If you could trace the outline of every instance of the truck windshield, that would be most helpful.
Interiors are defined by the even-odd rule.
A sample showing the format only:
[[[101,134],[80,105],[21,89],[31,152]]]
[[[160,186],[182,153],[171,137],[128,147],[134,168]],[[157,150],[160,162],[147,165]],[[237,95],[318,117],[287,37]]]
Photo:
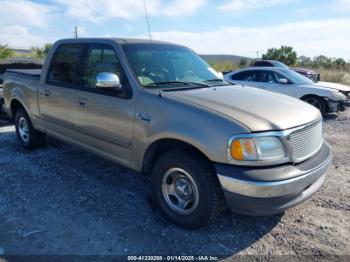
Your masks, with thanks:
[[[147,88],[161,88],[188,87],[196,86],[200,87],[229,84],[223,80],[221,75],[212,68],[193,51],[184,47],[175,45],[154,43],[138,43],[136,44],[125,44],[121,46],[134,73],[142,85]]]

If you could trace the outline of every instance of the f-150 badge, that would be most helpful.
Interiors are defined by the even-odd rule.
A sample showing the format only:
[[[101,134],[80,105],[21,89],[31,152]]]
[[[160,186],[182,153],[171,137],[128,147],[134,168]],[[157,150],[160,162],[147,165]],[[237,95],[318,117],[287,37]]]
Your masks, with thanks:
[[[136,117],[140,119],[141,120],[148,122],[152,121],[151,120],[151,116],[150,114],[138,112],[137,114],[136,112]]]

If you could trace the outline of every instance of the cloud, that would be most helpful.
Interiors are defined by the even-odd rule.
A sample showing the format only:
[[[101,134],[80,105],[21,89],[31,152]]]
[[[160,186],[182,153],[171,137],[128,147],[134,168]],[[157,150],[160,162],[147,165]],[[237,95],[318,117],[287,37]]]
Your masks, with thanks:
[[[343,11],[350,11],[350,0],[339,0],[336,5],[336,9]]]
[[[37,3],[23,0],[1,0],[1,15],[0,26],[3,27],[9,23],[18,25],[22,25],[27,27],[44,28],[48,21],[52,20],[54,14],[57,10],[54,6],[42,4]]]
[[[159,7],[160,10],[161,8],[161,14],[168,16],[179,16],[190,15],[196,12],[197,10],[198,9],[206,4],[206,1],[202,0],[176,0]],[[157,14],[152,14],[155,15]]]
[[[287,3],[293,1],[291,0],[267,0],[269,1],[263,0],[231,0],[226,3],[217,7],[219,10],[228,11],[233,11],[251,9],[256,9],[263,8],[275,5]]]
[[[23,0],[2,0],[1,3],[0,37],[0,44],[7,44],[11,46],[20,48],[37,45],[41,45],[44,43],[51,42],[55,39],[61,36],[51,32],[51,36],[49,32],[48,33],[49,24],[55,21],[58,9],[54,6]]]
[[[48,35],[43,35],[33,34],[29,28],[25,26],[21,25],[11,25],[4,27],[0,27],[0,44],[6,44],[12,48],[28,48],[34,46],[41,46],[45,43],[51,43],[55,41],[60,36]]]
[[[144,9],[143,0],[77,0],[73,1],[69,0],[53,0],[62,6],[70,16],[77,17],[83,20],[86,20],[98,23],[111,18],[120,18],[130,20],[134,20],[145,16]],[[149,15],[154,16],[181,16],[190,15],[196,12],[197,9],[205,5],[205,0],[175,0],[171,1],[159,0],[146,0],[146,7]]]
[[[201,32],[168,31],[166,32],[151,32],[154,39],[169,41],[182,44],[190,47],[199,53],[208,54],[233,54],[253,57],[256,50],[266,50],[272,47],[279,47],[283,45],[291,46],[297,51],[299,55],[316,56],[322,54],[332,57],[342,57],[346,59],[350,59],[350,51],[348,47],[350,40],[350,34],[347,34],[350,24],[350,18],[338,19],[311,21],[307,21],[291,23],[286,23],[272,26],[254,27],[223,27],[213,31]]]

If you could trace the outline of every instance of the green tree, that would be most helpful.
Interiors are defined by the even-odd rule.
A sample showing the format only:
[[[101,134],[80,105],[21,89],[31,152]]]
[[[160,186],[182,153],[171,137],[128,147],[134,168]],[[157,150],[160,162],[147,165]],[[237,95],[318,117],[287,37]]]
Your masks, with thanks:
[[[298,65],[304,67],[312,67],[313,65],[313,60],[309,57],[304,56],[300,56],[298,59]]]
[[[323,55],[321,55],[314,58],[314,66],[319,68],[320,67],[330,69],[332,68],[332,59],[329,58]]]
[[[8,45],[0,45],[0,59],[4,59],[9,58],[13,56],[14,56],[14,52],[10,49],[6,46]]]
[[[339,69],[344,69],[346,66],[346,61],[342,58],[338,58],[336,59],[331,63],[333,63],[333,67]]]
[[[50,50],[52,46],[52,44],[45,44],[44,47],[32,47],[31,49],[35,58],[44,59]]]
[[[297,62],[297,54],[293,49],[292,47],[286,46],[282,46],[279,48],[274,48],[268,49],[266,54],[263,54],[262,58],[265,59],[272,60],[276,60],[281,62],[289,66],[294,66]]]
[[[241,58],[239,65],[239,68],[243,68],[247,66],[248,64],[248,60],[245,58]]]

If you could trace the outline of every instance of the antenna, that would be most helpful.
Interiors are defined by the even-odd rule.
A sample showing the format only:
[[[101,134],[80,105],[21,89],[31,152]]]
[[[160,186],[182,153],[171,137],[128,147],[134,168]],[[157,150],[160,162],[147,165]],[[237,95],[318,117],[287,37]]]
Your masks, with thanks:
[[[74,28],[74,34],[75,38],[78,38],[78,29],[76,25]]]
[[[147,25],[149,36],[150,41],[152,41],[151,35],[149,22],[148,15],[146,7],[146,3],[145,0],[143,0],[144,7],[146,19]]]

